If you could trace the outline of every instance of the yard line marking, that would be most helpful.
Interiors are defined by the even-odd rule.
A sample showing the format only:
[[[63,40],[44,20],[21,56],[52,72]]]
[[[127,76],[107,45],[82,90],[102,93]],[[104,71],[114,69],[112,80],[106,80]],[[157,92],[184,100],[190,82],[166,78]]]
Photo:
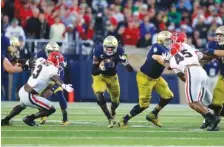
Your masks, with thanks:
[[[19,145],[15,144],[11,144],[13,145],[2,145],[2,147],[156,147],[154,146],[140,145],[74,145],[58,146],[57,144],[55,145],[39,145],[33,144],[35,145],[29,144],[17,144]],[[179,145],[173,145],[171,146],[165,146],[168,147],[179,147]],[[202,147],[200,146],[180,146],[183,147]],[[202,146],[205,147],[224,147],[222,146]],[[155,146],[157,147],[165,147],[163,146]]]
[[[179,130],[174,131],[166,130],[168,131],[163,130],[165,131],[155,130],[141,130],[143,131],[137,130],[121,130],[123,129],[119,130],[115,129],[101,130],[97,129],[89,130],[90,129],[84,130],[77,129],[63,130],[46,130],[48,129],[40,130],[26,130],[22,129],[24,130],[2,130],[2,132],[31,132],[29,131],[36,132],[117,132],[121,133],[119,132],[126,133],[130,132],[139,133],[148,133],[157,132],[162,133],[167,132],[171,133],[182,132],[191,132],[204,133],[205,131],[197,129],[187,130],[183,130],[177,131]]]
[[[161,137],[122,137],[124,136],[117,137],[119,136],[113,137],[97,137],[89,136],[81,137],[77,137],[75,136],[62,138],[61,136],[50,137],[44,136],[45,137],[36,136],[30,137],[32,136],[19,136],[15,137],[1,137],[2,139],[6,138],[4,139],[62,139],[60,140],[66,139],[64,140],[71,139],[90,139],[88,140],[93,139],[124,139],[129,140],[136,139],[140,140],[151,139],[149,140],[155,139],[155,140],[157,139],[161,140]],[[223,139],[222,137],[210,138],[194,137],[167,137],[163,136],[163,139],[168,139],[177,140],[175,139],[182,140],[203,140],[212,139],[210,140],[219,139]]]

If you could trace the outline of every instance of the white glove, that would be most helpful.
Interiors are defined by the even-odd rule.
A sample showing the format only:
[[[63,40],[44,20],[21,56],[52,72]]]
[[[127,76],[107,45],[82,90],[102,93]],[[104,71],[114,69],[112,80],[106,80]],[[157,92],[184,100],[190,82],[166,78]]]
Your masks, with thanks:
[[[62,84],[62,88],[68,92],[71,92],[75,90],[73,89],[71,84]]]
[[[171,57],[172,57],[170,53],[162,53],[162,59],[168,61],[169,61]]]
[[[104,65],[104,64],[103,60],[99,65],[99,67],[101,71],[105,71],[106,69]]]
[[[125,66],[129,64],[127,58],[127,56],[125,55],[121,55],[123,56],[119,56],[120,60],[121,60],[123,65]]]

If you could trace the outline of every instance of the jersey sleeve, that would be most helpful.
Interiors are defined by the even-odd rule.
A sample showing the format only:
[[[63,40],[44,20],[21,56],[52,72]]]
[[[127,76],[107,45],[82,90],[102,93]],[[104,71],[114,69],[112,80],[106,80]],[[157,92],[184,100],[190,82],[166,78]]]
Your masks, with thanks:
[[[100,57],[102,53],[102,45],[99,45],[95,47],[93,51],[93,56],[97,57],[95,58],[100,58]]]
[[[197,55],[199,60],[201,60],[203,57],[203,53],[198,50],[195,50],[195,52]]]
[[[53,66],[50,66],[49,71],[48,69],[49,73],[49,78],[50,78],[55,75],[60,76],[59,73],[59,69]]]

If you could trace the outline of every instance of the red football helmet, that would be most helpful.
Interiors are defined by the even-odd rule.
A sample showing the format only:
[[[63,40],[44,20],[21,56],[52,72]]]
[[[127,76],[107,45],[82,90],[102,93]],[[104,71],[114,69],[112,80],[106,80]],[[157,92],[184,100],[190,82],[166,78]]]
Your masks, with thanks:
[[[185,33],[183,32],[175,32],[171,35],[171,39],[175,44],[175,42],[182,43],[187,41],[187,37]]]
[[[171,50],[170,51],[171,55],[174,55],[181,50],[181,48],[179,44],[177,43],[173,43],[171,46]]]
[[[52,63],[53,63],[54,66],[58,68],[60,65],[61,64],[65,63],[64,62],[64,57],[61,53],[57,51],[54,51],[50,53],[47,60]]]

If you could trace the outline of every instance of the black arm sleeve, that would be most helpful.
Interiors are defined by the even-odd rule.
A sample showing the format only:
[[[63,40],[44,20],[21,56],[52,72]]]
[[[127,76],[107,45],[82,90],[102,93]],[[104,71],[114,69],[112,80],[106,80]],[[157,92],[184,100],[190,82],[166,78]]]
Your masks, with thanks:
[[[128,71],[129,72],[133,72],[134,71],[133,67],[129,64],[128,64],[125,66]]]
[[[97,76],[95,75],[99,75],[101,71],[100,70],[97,64],[92,64],[92,75]]]

